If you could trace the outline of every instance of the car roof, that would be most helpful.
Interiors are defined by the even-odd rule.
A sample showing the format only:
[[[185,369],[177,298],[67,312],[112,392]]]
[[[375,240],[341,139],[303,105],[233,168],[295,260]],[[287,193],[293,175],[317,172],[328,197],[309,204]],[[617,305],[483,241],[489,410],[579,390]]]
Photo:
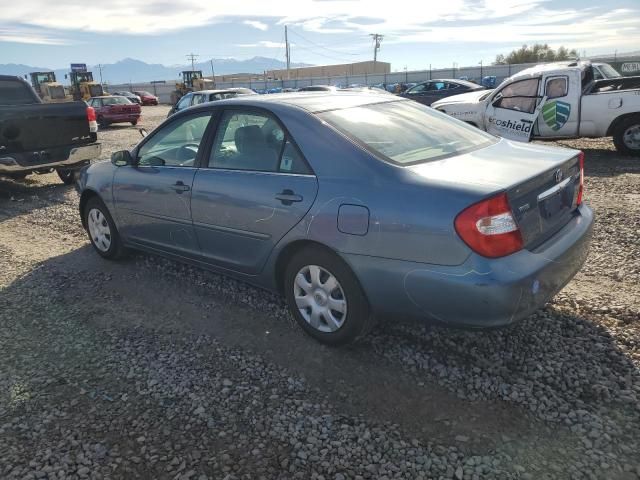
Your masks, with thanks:
[[[188,93],[197,94],[199,93],[204,94],[227,93],[236,93],[240,91],[252,91],[251,89],[238,87],[239,88],[217,89],[205,90],[190,92]]]
[[[387,103],[395,101],[412,101],[392,95],[381,95],[376,93],[346,92],[324,92],[302,92],[262,95],[252,95],[240,96],[215,102],[215,105],[238,105],[258,107],[277,104],[299,107],[312,113],[349,108],[373,104]],[[200,104],[201,108],[207,105],[211,106],[213,104]]]

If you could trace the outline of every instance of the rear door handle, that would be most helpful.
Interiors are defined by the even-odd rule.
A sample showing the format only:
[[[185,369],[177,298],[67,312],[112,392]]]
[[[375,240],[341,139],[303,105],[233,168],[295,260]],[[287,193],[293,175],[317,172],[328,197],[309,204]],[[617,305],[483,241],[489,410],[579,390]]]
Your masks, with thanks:
[[[292,190],[286,189],[280,193],[275,196],[275,200],[276,199],[280,201],[285,205],[290,205],[295,202],[301,202],[303,199],[303,197],[294,193]]]
[[[172,187],[177,193],[180,193],[185,192],[190,190],[191,188],[190,186],[186,185],[181,181],[177,181]]]

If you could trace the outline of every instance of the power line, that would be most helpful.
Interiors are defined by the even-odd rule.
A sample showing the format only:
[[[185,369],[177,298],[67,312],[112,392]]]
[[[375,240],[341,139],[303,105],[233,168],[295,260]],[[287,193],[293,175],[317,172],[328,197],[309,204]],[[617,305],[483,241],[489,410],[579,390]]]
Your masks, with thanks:
[[[325,46],[312,41],[308,39],[292,29],[290,29],[291,32],[305,41],[317,47],[321,48],[330,52],[337,53],[341,55],[358,56],[362,55],[362,54],[346,52],[333,49],[329,48]]]

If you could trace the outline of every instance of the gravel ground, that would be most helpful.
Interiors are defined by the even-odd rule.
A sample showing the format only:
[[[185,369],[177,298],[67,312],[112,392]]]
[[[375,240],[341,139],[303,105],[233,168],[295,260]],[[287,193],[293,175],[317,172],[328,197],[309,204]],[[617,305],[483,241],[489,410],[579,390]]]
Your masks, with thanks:
[[[246,479],[519,478],[579,478],[640,479],[640,172],[640,161],[617,156],[609,139],[556,142],[586,151],[586,198],[597,214],[591,253],[583,270],[544,310],[508,329],[485,332],[455,331],[397,319],[387,319],[361,344],[338,350],[320,346],[299,332],[277,297],[227,278],[145,254],[135,254],[121,262],[105,262],[91,251],[78,219],[76,191],[62,185],[54,174],[30,177],[21,183],[0,179],[0,335],[0,478],[95,478]],[[106,159],[112,151],[133,145],[140,137],[135,128],[114,126],[99,133]],[[166,116],[167,107],[144,107],[143,127],[153,128]]]

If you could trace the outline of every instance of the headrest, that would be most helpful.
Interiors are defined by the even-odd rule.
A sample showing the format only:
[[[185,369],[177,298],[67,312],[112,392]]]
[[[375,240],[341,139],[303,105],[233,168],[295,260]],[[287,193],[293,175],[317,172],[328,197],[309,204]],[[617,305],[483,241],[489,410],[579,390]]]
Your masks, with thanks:
[[[241,153],[246,152],[247,150],[259,148],[263,147],[265,142],[262,132],[259,126],[255,125],[251,125],[249,126],[241,127],[236,130],[234,138],[237,150]]]

